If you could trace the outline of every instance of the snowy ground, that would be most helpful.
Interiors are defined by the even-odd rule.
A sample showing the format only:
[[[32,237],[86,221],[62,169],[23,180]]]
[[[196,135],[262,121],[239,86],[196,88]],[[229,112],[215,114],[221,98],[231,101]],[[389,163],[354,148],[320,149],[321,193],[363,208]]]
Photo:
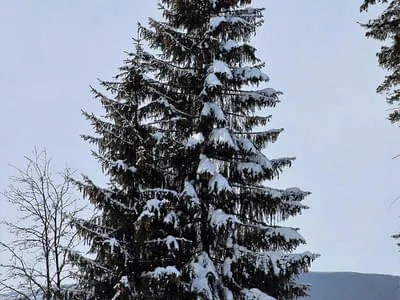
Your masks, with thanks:
[[[400,276],[395,276],[372,274],[365,274],[345,272],[335,273],[316,272],[306,274],[301,277],[301,282],[311,283],[313,286],[311,290],[311,299],[316,300],[400,300]]]

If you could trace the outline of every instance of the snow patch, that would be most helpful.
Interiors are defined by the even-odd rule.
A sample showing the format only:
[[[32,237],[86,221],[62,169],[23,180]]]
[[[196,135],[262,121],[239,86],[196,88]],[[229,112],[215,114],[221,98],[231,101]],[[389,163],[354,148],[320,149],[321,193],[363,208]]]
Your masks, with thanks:
[[[261,165],[258,164],[253,162],[240,162],[237,164],[237,168],[240,172],[244,172],[245,171],[250,174],[255,175],[264,173],[263,169],[262,169]]]
[[[241,47],[240,46],[237,41],[233,40],[229,39],[231,40],[227,40],[222,46],[222,49],[228,51],[228,52],[235,48]]]
[[[210,134],[209,139],[210,143],[215,145],[216,146],[223,144],[226,145],[235,150],[238,150],[238,147],[235,141],[232,137],[228,129],[226,128],[214,128]]]
[[[171,212],[170,212],[164,217],[163,222],[167,224],[173,224],[174,228],[178,228],[179,223],[179,219],[175,212],[173,211]]]
[[[210,180],[208,186],[210,191],[214,191],[214,189],[217,193],[224,192],[229,191],[227,192],[232,192],[233,190],[228,181],[224,176],[218,173],[217,172]]]
[[[241,224],[241,222],[235,215],[227,214],[221,209],[218,209],[214,211],[211,217],[211,222],[210,220],[211,225],[217,228],[219,228],[223,226],[225,226],[230,222],[238,224]]]
[[[114,254],[115,247],[119,247],[120,245],[116,238],[111,238],[106,240],[102,243],[104,244],[108,244],[109,245],[111,249],[111,253]]]
[[[175,266],[169,266],[165,267],[157,267],[154,271],[150,272],[143,273],[142,276],[143,277],[152,277],[158,279],[169,276],[179,277],[182,275],[181,274]]]
[[[212,162],[213,161],[204,155],[202,153],[200,156],[200,162],[197,170],[197,174],[207,174],[213,175],[217,173],[217,166]]]
[[[209,69],[209,72],[214,73],[225,74],[227,78],[232,78],[232,73],[228,65],[224,62],[220,60],[215,60],[212,64]]]
[[[233,261],[232,260],[230,257],[227,257],[224,261],[223,268],[223,272],[224,276],[229,277],[227,278],[232,278],[233,274],[231,270],[231,265]]]
[[[200,131],[199,133],[195,133],[190,136],[187,141],[185,145],[186,148],[192,148],[204,142],[205,139],[203,134]]]
[[[165,134],[161,132],[157,132],[151,135],[155,140],[156,140],[157,144],[161,143],[161,142],[163,139],[165,135],[163,135]]]
[[[186,181],[185,181],[184,185],[184,189],[182,193],[184,195],[185,195],[189,196],[194,204],[198,205],[200,204],[200,200],[199,200],[198,196],[194,187],[190,182]]]
[[[169,202],[168,200],[161,200],[154,198],[156,199],[153,199],[147,200],[145,206],[144,204],[143,210],[139,217],[138,216],[138,221],[140,221],[143,217],[147,216],[151,217],[155,216],[159,213],[161,206]]]
[[[212,73],[208,75],[205,80],[205,87],[213,87],[222,86],[222,84],[221,82],[216,75],[217,74]]]
[[[272,236],[276,236],[283,237],[285,241],[290,242],[288,241],[294,240],[301,241],[299,242],[305,243],[305,239],[304,238],[298,231],[298,229],[287,227],[276,227],[268,229],[266,235],[271,237]]]
[[[125,162],[124,160],[118,160],[110,163],[110,166],[117,169],[118,170],[128,171],[128,170],[132,172],[133,173],[134,173],[138,170],[136,168],[132,166],[128,166]]]
[[[253,289],[244,289],[243,288],[242,293],[244,297],[244,300],[276,300],[276,299],[264,293],[260,290],[256,288],[252,288]]]
[[[219,121],[226,121],[225,115],[224,114],[221,108],[218,104],[215,103],[205,102],[201,112],[201,116],[213,116]]]
[[[191,263],[191,274],[192,280],[191,291],[197,293],[201,294],[207,299],[214,299],[214,294],[209,284],[209,278],[214,276],[214,280],[218,278],[218,274],[214,265],[207,253],[203,252],[197,257],[196,261]]]
[[[248,22],[244,19],[239,17],[225,16],[218,16],[210,18],[209,27],[212,31],[218,28],[222,23],[237,24],[239,23],[244,24],[248,24]]]
[[[245,81],[252,80],[269,81],[269,77],[258,68],[256,67],[245,66],[247,67],[242,67],[235,70],[234,70],[233,74],[236,79],[239,79]]]

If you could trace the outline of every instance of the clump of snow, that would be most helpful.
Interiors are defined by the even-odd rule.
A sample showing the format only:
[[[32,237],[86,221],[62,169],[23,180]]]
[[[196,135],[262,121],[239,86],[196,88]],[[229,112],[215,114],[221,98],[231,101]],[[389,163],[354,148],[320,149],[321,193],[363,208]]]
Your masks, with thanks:
[[[118,169],[127,170],[128,166],[126,164],[124,160],[116,160],[118,161],[111,162],[111,167],[114,167]]]
[[[212,64],[209,69],[209,72],[214,73],[225,74],[227,78],[232,78],[232,73],[228,65],[224,62],[220,60],[215,60]]]
[[[225,258],[223,266],[223,272],[224,276],[229,277],[227,278],[232,278],[233,274],[231,270],[231,265],[233,261],[232,258],[228,257],[226,258]]]
[[[115,247],[119,247],[120,245],[116,238],[111,238],[109,239],[108,239],[103,242],[104,244],[108,244],[109,245],[111,249],[111,253],[114,253]]]
[[[128,166],[125,162],[124,160],[118,160],[110,163],[110,166],[119,170],[128,171],[128,170],[132,172],[133,173],[134,173],[138,170],[136,168],[132,166]]]
[[[244,297],[244,300],[276,300],[276,299],[264,293],[258,289],[257,288],[253,288],[251,289],[244,289],[243,288],[242,293]]]
[[[165,244],[169,250],[179,249],[178,239],[179,240],[184,240],[188,241],[188,240],[180,238],[170,235],[168,235],[168,236],[164,238],[160,238],[153,240],[146,241],[145,243],[149,244],[150,243]]]
[[[184,189],[182,193],[184,195],[185,195],[189,196],[193,203],[197,205],[201,204],[199,199],[198,196],[194,187],[190,182],[186,181],[185,181],[184,185]]]
[[[116,292],[112,299],[110,300],[115,300],[119,298],[121,294],[122,289],[132,290],[129,282],[128,276],[122,276],[119,282],[113,287]]]
[[[156,193],[170,195],[175,197],[178,196],[178,192],[174,190],[162,188],[149,188],[147,189],[140,189],[140,192],[145,193],[152,193],[150,194]]]
[[[234,70],[233,74],[235,78],[245,81],[250,80],[252,80],[269,81],[269,77],[258,68],[256,67],[245,66],[247,67],[242,67],[235,70]]]
[[[245,171],[253,175],[261,174],[264,172],[260,164],[259,164],[252,162],[239,162],[237,165],[237,169],[241,172]]]
[[[238,48],[239,46],[238,42],[234,40],[230,40],[232,39],[228,40],[222,45],[222,49],[228,51],[228,52],[235,48]]]
[[[176,237],[170,235],[166,237],[165,241],[169,250],[174,249],[179,249],[179,245],[177,240]]]
[[[196,258],[196,260],[191,263],[191,274],[192,280],[191,291],[197,293],[202,294],[205,299],[214,299],[214,294],[209,284],[209,278],[212,277],[215,279],[218,279],[218,274],[214,265],[207,253],[203,252]]]
[[[226,214],[222,209],[218,209],[214,211],[211,217],[211,221],[210,222],[213,227],[219,228],[227,225],[228,223],[229,222],[239,224],[241,224],[241,222],[236,216],[231,214]]]
[[[261,106],[267,105],[270,106],[274,106],[279,102],[278,95],[281,93],[271,88],[267,88],[265,89],[253,91],[242,91],[239,97],[238,96],[238,100],[244,103],[245,103],[250,100],[253,100],[257,102],[262,102]]]
[[[208,186],[210,191],[216,191],[217,193],[224,192],[229,191],[227,192],[232,192],[233,190],[228,181],[222,174],[216,173],[210,180]]]
[[[161,141],[162,141],[164,137],[164,133],[160,132],[157,132],[151,135],[155,140],[156,140],[157,144],[161,143]]]
[[[158,279],[162,279],[160,278],[172,276],[179,277],[181,276],[181,274],[175,266],[168,266],[166,267],[157,267],[154,271],[150,272],[143,273],[142,276],[145,277],[152,277]]]
[[[216,75],[217,74],[212,73],[208,75],[205,80],[205,87],[213,87],[222,86],[222,84],[221,82]]]
[[[160,200],[155,198],[153,199],[147,200],[145,206],[144,204],[143,210],[140,216],[138,217],[138,221],[140,221],[143,217],[147,216],[151,217],[155,216],[159,213],[161,206],[169,202],[168,200]]]
[[[204,155],[202,153],[200,156],[200,162],[197,170],[197,174],[207,174],[213,175],[217,173],[217,166],[212,162],[213,161]]]
[[[305,243],[305,239],[304,238],[298,231],[299,230],[295,228],[285,227],[272,227],[267,230],[266,235],[269,236],[278,236],[283,238],[288,242],[292,240],[296,240]]]
[[[265,155],[260,152],[259,155],[257,155],[254,157],[256,162],[262,166],[263,168],[268,169],[273,169],[272,163]]]
[[[174,228],[178,228],[179,223],[179,219],[175,212],[173,211],[171,211],[164,217],[163,222],[167,224],[173,224]]]
[[[256,147],[254,145],[248,138],[244,137],[240,137],[237,141],[237,142],[241,149],[242,149],[247,152],[256,153],[258,153],[258,151]]]
[[[212,31],[218,28],[222,23],[237,24],[239,23],[244,24],[248,24],[248,22],[244,19],[239,17],[225,16],[218,16],[210,18],[209,27]]]
[[[223,144],[228,146],[233,149],[238,150],[238,147],[235,141],[232,137],[228,129],[226,128],[214,128],[210,134],[209,139],[208,141],[216,146]]]
[[[203,134],[200,132],[199,132],[191,135],[188,139],[185,145],[186,148],[192,148],[204,142],[205,139]]]
[[[228,300],[234,300],[233,294],[232,291],[225,287],[224,290],[225,299]]]
[[[226,121],[225,115],[224,114],[221,108],[218,104],[215,103],[205,102],[201,112],[201,116],[212,116],[212,115],[219,121]]]
[[[266,96],[273,96],[277,94],[278,92],[278,91],[272,88],[265,88],[263,89],[257,91],[257,92]]]

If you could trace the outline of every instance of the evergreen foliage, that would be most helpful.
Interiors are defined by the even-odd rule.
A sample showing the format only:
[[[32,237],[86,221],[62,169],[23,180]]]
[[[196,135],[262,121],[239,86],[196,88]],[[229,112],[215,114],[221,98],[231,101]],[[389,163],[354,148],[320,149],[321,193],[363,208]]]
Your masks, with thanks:
[[[377,92],[387,94],[387,102],[390,104],[395,106],[389,115],[389,119],[392,123],[396,123],[400,121],[400,109],[399,105],[400,97],[400,0],[394,0],[390,1],[386,0],[365,0],[361,7],[361,11],[367,11],[370,6],[378,3],[387,4],[387,5],[381,14],[375,19],[371,20],[366,24],[361,25],[367,28],[366,36],[385,42],[388,41],[389,43],[382,46],[380,52],[377,53],[379,65],[391,73],[385,77],[385,79],[382,84],[377,87]],[[395,239],[400,239],[400,233],[392,236]]]
[[[386,42],[377,54],[379,65],[391,73],[385,77],[383,82],[377,87],[377,92],[382,93],[386,93],[387,102],[395,106],[389,115],[389,120],[394,123],[400,121],[400,110],[399,106],[400,96],[400,22],[400,0],[394,0],[390,1],[386,0],[365,0],[361,7],[361,11],[367,11],[370,6],[379,3],[386,5],[381,14],[376,18],[371,20],[366,24],[361,25],[367,29],[366,36],[381,41]]]
[[[255,56],[256,49],[248,43],[263,22],[262,9],[249,7],[251,0],[163,0],[159,3],[166,21],[149,20],[149,27],[140,27],[141,37],[157,55],[144,51],[140,41],[114,82],[101,82],[109,96],[94,89],[94,94],[106,111],[104,118],[84,113],[92,124],[97,135],[83,137],[99,148],[95,154],[109,178],[108,188],[99,187],[88,178],[75,182],[100,213],[96,218],[86,221],[77,220],[78,230],[88,241],[96,258],[90,259],[76,253],[70,253],[81,267],[83,286],[90,289],[95,299],[201,299],[292,299],[306,293],[307,286],[295,282],[296,276],[306,271],[316,255],[309,252],[293,253],[296,247],[306,242],[296,228],[280,227],[278,223],[298,214],[306,207],[301,202],[309,193],[296,188],[282,190],[265,186],[264,182],[278,177],[284,167],[289,167],[295,158],[268,159],[261,150],[277,139],[282,129],[263,130],[270,118],[259,113],[279,103],[279,92],[271,88],[257,89],[251,88],[268,81],[268,76],[261,71],[265,64]]]

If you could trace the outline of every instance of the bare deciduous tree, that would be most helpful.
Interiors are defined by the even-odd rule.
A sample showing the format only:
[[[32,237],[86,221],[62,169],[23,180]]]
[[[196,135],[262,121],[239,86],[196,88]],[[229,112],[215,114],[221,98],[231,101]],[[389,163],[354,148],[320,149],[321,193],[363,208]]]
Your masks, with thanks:
[[[66,168],[55,176],[51,170],[51,161],[47,155],[46,150],[39,151],[35,148],[32,157],[26,157],[27,165],[25,169],[15,168],[17,174],[10,178],[11,183],[3,195],[18,211],[18,219],[14,221],[4,221],[3,224],[13,236],[9,243],[0,241],[0,251],[9,258],[8,263],[1,264],[0,275],[0,289],[1,293],[16,293],[20,299],[61,299],[63,286],[71,276],[72,267],[69,263],[66,249],[73,249],[77,244],[76,234],[71,225],[71,220],[83,209],[77,207],[76,199],[72,197],[69,179],[70,170]]]

